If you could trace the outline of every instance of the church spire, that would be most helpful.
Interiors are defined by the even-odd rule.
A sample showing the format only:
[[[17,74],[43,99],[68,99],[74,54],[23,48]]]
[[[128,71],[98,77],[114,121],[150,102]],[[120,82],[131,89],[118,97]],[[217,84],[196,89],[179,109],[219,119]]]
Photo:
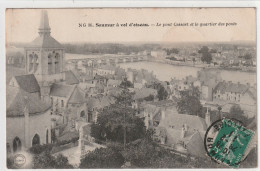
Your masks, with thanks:
[[[40,36],[50,35],[50,31],[51,29],[49,25],[49,23],[48,14],[46,10],[42,10],[41,13],[41,19],[39,28],[39,32],[38,32]]]

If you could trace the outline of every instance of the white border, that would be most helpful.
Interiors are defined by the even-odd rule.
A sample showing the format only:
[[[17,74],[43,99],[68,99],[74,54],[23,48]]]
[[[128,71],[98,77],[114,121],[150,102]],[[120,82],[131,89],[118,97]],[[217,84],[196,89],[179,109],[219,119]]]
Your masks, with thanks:
[[[144,0],[134,0],[130,1],[126,0],[117,1],[105,0],[107,1],[83,0],[73,0],[69,1],[59,0],[38,0],[40,1],[32,0],[0,0],[0,55],[1,59],[0,66],[0,94],[2,95],[0,99],[0,135],[1,139],[0,144],[0,170],[6,170],[6,142],[6,123],[5,125],[6,118],[6,102],[6,96],[5,89],[6,91],[5,70],[5,9],[8,8],[70,8],[103,7],[257,7],[257,40],[259,40],[259,22],[260,14],[258,10],[260,6],[260,1],[234,1],[227,1],[223,0],[213,1],[190,1],[186,0],[178,1],[166,1],[152,0],[148,1]],[[257,69],[257,81],[260,78],[259,69]],[[260,44],[257,42],[257,51],[260,47]],[[258,168],[255,169],[240,169],[243,170],[258,170]],[[257,66],[260,66],[260,61],[257,60]],[[134,169],[137,170],[152,170],[150,169]],[[260,100],[257,101],[257,107],[260,103]],[[257,53],[257,59],[259,58],[259,53]],[[257,89],[259,90],[259,84],[257,84]],[[260,156],[258,149],[258,160]],[[257,91],[257,94],[259,98],[259,91]],[[202,169],[205,170],[214,170],[212,169]],[[258,136],[258,142],[260,142],[259,139],[259,133]],[[192,170],[190,169],[181,169],[184,170]],[[70,169],[73,170],[80,170],[78,169]],[[258,161],[258,166],[259,168],[259,159]],[[101,169],[94,169],[97,170],[103,170]],[[229,170],[227,169],[220,169],[223,170]],[[258,114],[259,112],[259,107],[258,108]],[[126,170],[131,170],[129,169],[123,169]],[[159,169],[162,170],[167,170],[165,169]]]

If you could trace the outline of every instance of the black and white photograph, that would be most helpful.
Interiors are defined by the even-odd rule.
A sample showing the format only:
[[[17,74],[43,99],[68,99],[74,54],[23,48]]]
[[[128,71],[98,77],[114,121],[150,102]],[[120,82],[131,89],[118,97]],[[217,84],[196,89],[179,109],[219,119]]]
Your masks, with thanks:
[[[11,169],[143,169],[248,168],[256,168],[258,158],[257,123],[257,85],[256,8],[246,8],[63,8],[7,8],[5,12],[6,118],[6,151],[6,168]]]

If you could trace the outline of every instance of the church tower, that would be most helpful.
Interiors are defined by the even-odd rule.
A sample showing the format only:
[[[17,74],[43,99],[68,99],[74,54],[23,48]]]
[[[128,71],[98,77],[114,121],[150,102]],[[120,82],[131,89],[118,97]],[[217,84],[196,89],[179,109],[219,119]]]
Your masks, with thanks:
[[[25,47],[26,65],[25,69],[27,74],[34,74],[37,80],[40,85],[46,82],[49,84],[56,82],[62,81],[64,78],[63,72],[64,70],[64,49],[60,43],[54,39],[51,35],[51,29],[49,24],[48,13],[44,9],[41,13],[40,25],[38,29],[39,36],[34,40],[27,46]]]

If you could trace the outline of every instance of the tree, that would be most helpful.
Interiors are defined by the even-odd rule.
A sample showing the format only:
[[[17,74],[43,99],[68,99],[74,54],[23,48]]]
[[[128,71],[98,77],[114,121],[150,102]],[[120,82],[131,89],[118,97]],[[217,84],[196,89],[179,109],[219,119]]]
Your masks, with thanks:
[[[126,86],[128,88],[133,88],[134,87],[133,83],[125,79],[121,82],[120,87],[122,87]]]
[[[91,126],[91,136],[99,141],[110,140],[115,142],[126,143],[137,139],[142,137],[145,133],[145,126],[143,120],[136,115],[136,110],[132,108],[133,97],[133,93],[129,92],[130,91],[126,88],[117,96],[115,96],[115,104],[110,105],[109,107],[105,107],[98,116],[97,123]]]
[[[240,105],[236,104],[234,105],[230,108],[230,109],[229,113],[225,116],[228,118],[237,120],[241,122],[242,122],[246,127],[248,123],[249,125],[249,121],[248,118],[244,115],[244,111],[241,109]]]
[[[58,168],[62,169],[69,168],[74,168],[68,163],[68,159],[62,155],[60,153],[57,157],[50,155],[52,154],[48,151],[44,151],[43,153],[36,155],[34,155],[33,160],[33,168],[36,169],[54,169]]]
[[[203,108],[200,102],[199,97],[200,93],[197,87],[191,87],[191,89],[189,90],[180,92],[181,96],[177,103],[177,109],[179,113],[183,114],[188,113],[186,114],[201,116],[203,112]]]
[[[249,54],[244,55],[244,59],[248,59],[246,60],[252,59],[252,54],[248,53]]]
[[[202,54],[201,61],[203,62],[207,62],[205,63],[210,64],[212,60],[212,56],[210,52],[209,53],[209,48],[206,46],[204,46],[197,52]]]
[[[147,85],[147,88],[152,88],[157,90],[157,96],[159,100],[164,100],[168,97],[168,93],[164,86],[159,82],[154,82],[151,84]]]
[[[81,160],[79,168],[83,169],[86,168],[121,168],[124,162],[124,158],[120,152],[114,148],[109,147],[107,148],[98,148],[93,151],[89,153],[82,159]]]

